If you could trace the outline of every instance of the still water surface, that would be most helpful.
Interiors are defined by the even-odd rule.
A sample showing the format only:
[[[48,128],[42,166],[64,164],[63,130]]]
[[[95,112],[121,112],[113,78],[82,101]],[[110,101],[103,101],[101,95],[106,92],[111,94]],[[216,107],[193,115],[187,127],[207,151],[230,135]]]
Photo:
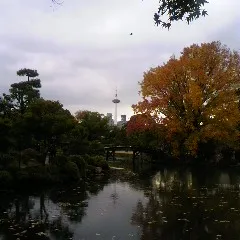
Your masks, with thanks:
[[[22,193],[0,194],[0,240],[25,239],[52,239],[97,240],[140,239],[145,240],[164,239],[168,240],[193,239],[240,239],[240,171],[231,171],[198,169],[198,170],[157,168],[153,166],[153,169],[141,170],[139,175],[133,175],[117,174],[110,177],[98,177],[91,183],[60,189],[51,189],[43,191],[26,191]]]

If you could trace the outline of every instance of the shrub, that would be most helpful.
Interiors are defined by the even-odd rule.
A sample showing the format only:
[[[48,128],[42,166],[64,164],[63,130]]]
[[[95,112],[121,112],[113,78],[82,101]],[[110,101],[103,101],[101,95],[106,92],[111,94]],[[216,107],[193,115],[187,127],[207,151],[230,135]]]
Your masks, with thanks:
[[[87,165],[83,157],[79,155],[71,155],[68,159],[70,160],[68,161],[74,162],[78,167],[81,177],[84,177],[85,179],[86,175],[86,165]]]
[[[89,166],[90,165],[97,167],[101,167],[104,170],[108,170],[109,168],[109,166],[107,162],[103,156],[87,156],[89,155],[85,156],[85,160]]]
[[[66,174],[67,179],[76,181],[80,179],[80,176],[78,167],[76,163],[70,161],[66,163],[63,168],[63,173]]]
[[[0,186],[9,186],[12,182],[13,178],[11,174],[7,171],[0,171]]]

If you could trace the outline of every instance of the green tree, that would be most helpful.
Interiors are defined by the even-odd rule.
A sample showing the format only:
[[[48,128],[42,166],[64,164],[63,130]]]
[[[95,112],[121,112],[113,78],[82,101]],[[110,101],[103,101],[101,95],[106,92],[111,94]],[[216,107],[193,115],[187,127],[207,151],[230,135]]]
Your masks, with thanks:
[[[46,154],[48,150],[53,152],[56,151],[56,145],[61,143],[62,138],[67,132],[71,131],[76,123],[76,121],[69,111],[64,109],[62,104],[57,101],[46,100],[42,99],[38,99],[29,105],[23,117],[24,124],[29,132],[34,138],[38,143],[42,143],[42,153]]]
[[[102,137],[106,135],[106,134],[109,130],[108,123],[108,119],[104,115],[97,112],[93,112],[85,110],[86,111],[80,111],[76,112],[75,116],[80,125],[86,128],[88,133],[88,140],[90,141],[97,140],[101,141]]]
[[[27,76],[28,80],[26,81],[20,81],[22,82],[12,84],[10,90],[10,96],[14,104],[15,109],[19,110],[22,115],[26,110],[27,106],[32,102],[37,99],[41,97],[40,96],[39,88],[41,88],[41,83],[40,79],[38,79],[34,78],[38,76],[38,74],[36,70],[26,69],[20,69],[17,73],[18,76]]]
[[[65,143],[66,141],[69,145],[68,147],[69,149],[69,154],[74,155],[80,155],[88,153],[89,148],[88,133],[87,129],[85,127],[78,123],[79,124],[75,124],[75,126],[70,132],[66,134],[65,139]]]
[[[104,141],[105,144],[112,145],[122,145],[128,146],[129,144],[126,130],[127,126],[126,124],[120,128],[117,126],[111,126],[109,129],[109,130],[105,136]]]
[[[4,93],[3,94],[2,98],[1,96],[0,99],[0,117],[5,118],[5,117],[9,117],[11,114],[11,112],[14,106],[13,105],[12,100],[10,96],[11,95],[8,95]]]
[[[207,15],[207,11],[203,8],[206,3],[209,3],[205,0],[159,0],[159,6],[158,10],[154,15],[154,21],[156,25],[160,25],[165,28],[170,28],[172,23],[172,22],[176,21],[183,20],[187,21],[188,24],[194,20],[195,20],[202,16],[206,16]],[[165,17],[169,18],[166,20],[164,20],[164,16]]]
[[[12,135],[11,133],[13,120],[13,116],[12,112],[13,108],[13,104],[11,99],[10,96],[4,93],[0,99],[0,152],[2,152],[6,153],[12,145],[13,143]]]
[[[9,149],[11,145],[11,132],[12,123],[10,119],[8,118],[4,118],[0,117],[0,153],[3,152],[5,152],[6,153]]]
[[[30,81],[30,78],[35,78],[39,76],[38,72],[36,71],[38,70],[29,69],[23,68],[25,69],[21,69],[17,71],[17,75],[20,76],[26,76],[28,77],[28,81]]]

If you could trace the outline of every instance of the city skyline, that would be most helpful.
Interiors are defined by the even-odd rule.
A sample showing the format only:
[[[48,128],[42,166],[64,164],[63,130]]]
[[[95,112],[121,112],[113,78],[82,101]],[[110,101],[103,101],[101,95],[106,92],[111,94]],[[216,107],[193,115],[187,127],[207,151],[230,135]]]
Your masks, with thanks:
[[[114,118],[115,106],[112,101],[114,97],[110,98],[109,105],[108,107],[107,105],[104,111],[100,111],[95,107],[94,106],[88,109],[76,109],[78,110],[72,109],[68,109],[73,115],[79,110],[87,110],[95,112],[99,112],[100,114],[104,114],[106,117],[108,113],[111,113],[112,115],[113,120]],[[121,101],[118,105],[118,108],[117,121],[121,121],[121,117],[122,115],[126,115],[126,119],[127,121],[130,120],[131,116],[134,114],[131,106],[129,106],[129,108],[126,108],[126,106],[121,107],[122,98]],[[127,109],[127,111],[125,110]],[[123,101],[124,103],[124,100]]]

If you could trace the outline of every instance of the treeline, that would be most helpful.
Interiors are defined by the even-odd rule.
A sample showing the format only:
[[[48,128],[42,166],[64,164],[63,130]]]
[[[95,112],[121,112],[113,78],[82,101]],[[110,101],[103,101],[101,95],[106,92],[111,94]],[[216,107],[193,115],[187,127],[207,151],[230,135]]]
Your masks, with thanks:
[[[8,95],[4,92],[0,98],[0,182],[4,185],[15,180],[15,182],[38,180],[45,181],[62,182],[70,180],[76,180],[86,177],[87,174],[95,171],[95,167],[101,167],[101,171],[108,169],[108,165],[105,160],[104,155],[104,145],[109,143],[114,144],[120,144],[121,140],[122,130],[115,127],[109,127],[108,123],[108,119],[98,112],[85,111],[79,111],[73,116],[68,110],[64,109],[62,104],[58,101],[47,100],[42,98],[40,93],[41,83],[37,70],[27,69],[20,69],[17,73],[18,76],[27,78],[26,80],[11,84]]]
[[[42,98],[40,93],[41,83],[38,72],[30,69],[20,69],[16,74],[27,79],[10,85],[9,94],[3,93],[0,99],[0,182],[13,178],[18,181],[41,177],[40,171],[50,181],[78,180],[95,171],[97,166],[103,170],[109,168],[104,158],[104,145],[130,145],[136,148],[146,150],[155,160],[172,159],[176,160],[180,163],[197,163],[230,165],[238,163],[240,148],[239,140],[240,118],[239,102],[240,76],[240,56],[238,52],[231,50],[219,42],[213,42],[199,45],[194,44],[189,47],[184,48],[179,58],[171,57],[167,63],[151,69],[144,73],[144,78],[140,83],[142,100],[133,107],[135,114],[126,125],[121,128],[108,126],[108,118],[99,113],[85,110],[77,112],[74,116],[58,101],[47,100]]]

